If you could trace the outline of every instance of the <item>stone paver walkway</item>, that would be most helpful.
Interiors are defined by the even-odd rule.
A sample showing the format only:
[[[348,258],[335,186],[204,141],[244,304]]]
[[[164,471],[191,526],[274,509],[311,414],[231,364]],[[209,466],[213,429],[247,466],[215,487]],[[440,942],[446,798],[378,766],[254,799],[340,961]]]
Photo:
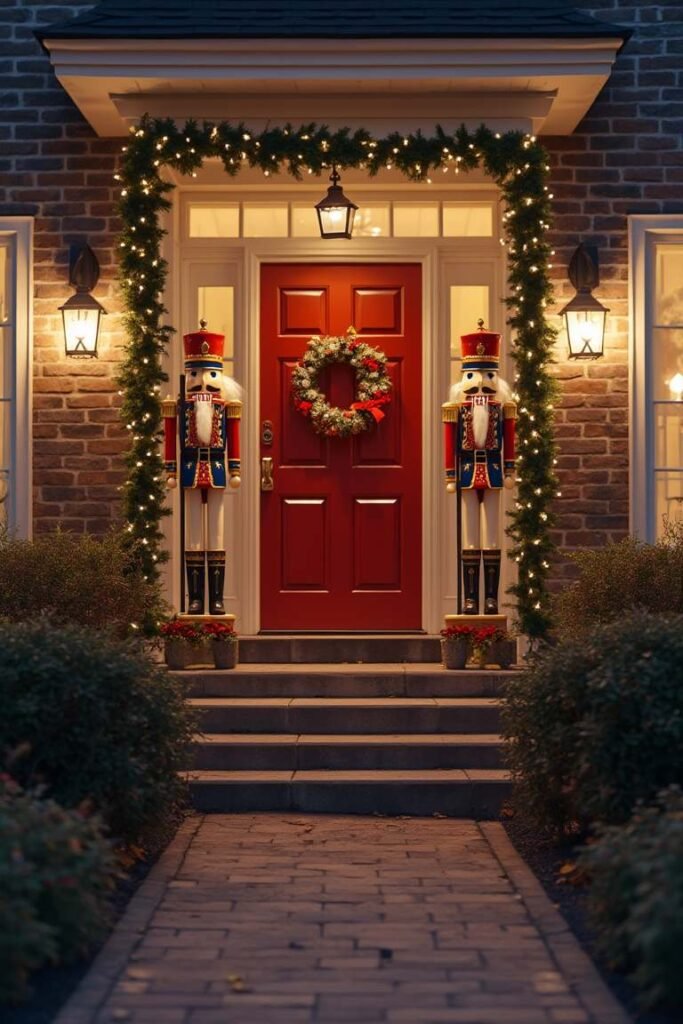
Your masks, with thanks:
[[[628,1020],[509,843],[500,825],[448,819],[405,819],[247,814],[192,818],[131,903],[130,908],[75,996],[58,1017],[58,1024],[104,1024],[115,1020],[138,1024],[308,1024],[314,1022],[369,1024],[624,1024]]]

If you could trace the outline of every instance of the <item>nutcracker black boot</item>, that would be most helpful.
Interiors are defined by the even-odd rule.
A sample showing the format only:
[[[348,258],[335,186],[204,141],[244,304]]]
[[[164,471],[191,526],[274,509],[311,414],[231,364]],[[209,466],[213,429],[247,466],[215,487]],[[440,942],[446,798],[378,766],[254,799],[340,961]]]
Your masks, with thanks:
[[[478,615],[479,611],[479,589],[481,553],[480,549],[464,549],[462,553],[462,561],[464,592],[464,614]]]
[[[484,610],[485,614],[498,614],[498,593],[500,576],[501,554],[500,550],[483,550],[484,586],[485,599]]]
[[[202,615],[204,611],[205,571],[205,552],[201,551],[186,552],[185,558],[189,600],[188,613],[194,615]]]
[[[225,551],[211,551],[207,552],[208,564],[209,614],[220,615],[225,614],[224,603],[224,588],[226,555]]]

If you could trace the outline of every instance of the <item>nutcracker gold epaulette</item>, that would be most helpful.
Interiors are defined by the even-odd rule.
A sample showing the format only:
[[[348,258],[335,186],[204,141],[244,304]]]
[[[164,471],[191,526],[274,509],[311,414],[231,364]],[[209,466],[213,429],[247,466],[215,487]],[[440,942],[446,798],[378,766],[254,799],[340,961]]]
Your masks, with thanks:
[[[517,408],[515,402],[505,402],[503,408],[503,413],[504,419],[516,419],[517,412]]]
[[[454,423],[458,421],[459,406],[457,403],[447,402],[442,405],[442,420],[445,424],[449,422]]]
[[[171,398],[171,396],[167,396],[162,402],[162,417],[166,418],[169,417],[175,417],[177,414],[177,403],[175,399]]]
[[[228,419],[241,419],[242,407],[242,402],[238,400],[231,400],[226,405],[226,415]]]

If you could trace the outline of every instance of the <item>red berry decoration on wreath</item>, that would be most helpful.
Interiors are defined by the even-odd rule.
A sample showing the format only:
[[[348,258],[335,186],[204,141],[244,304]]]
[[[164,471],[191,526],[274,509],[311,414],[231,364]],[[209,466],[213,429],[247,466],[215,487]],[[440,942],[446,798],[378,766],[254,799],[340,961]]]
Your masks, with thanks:
[[[387,357],[384,352],[359,340],[354,329],[350,327],[345,336],[312,337],[304,354],[294,368],[291,385],[295,408],[303,415],[309,418],[315,432],[328,437],[346,437],[364,432],[374,423],[379,423],[385,416],[383,409],[391,400],[392,383],[386,368]],[[341,409],[330,405],[324,393],[318,386],[319,375],[324,366],[345,362],[354,368],[356,376],[356,399],[349,409]]]

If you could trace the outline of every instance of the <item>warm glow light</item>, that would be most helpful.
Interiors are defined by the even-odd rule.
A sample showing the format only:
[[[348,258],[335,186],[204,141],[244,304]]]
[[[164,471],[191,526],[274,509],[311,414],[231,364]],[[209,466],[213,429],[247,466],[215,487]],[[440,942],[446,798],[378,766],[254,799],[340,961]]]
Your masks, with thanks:
[[[71,356],[96,357],[97,342],[101,312],[96,309],[64,308],[63,315],[66,354]]]
[[[668,382],[668,386],[675,401],[683,401],[683,374],[679,372],[674,375]]]
[[[565,309],[564,314],[569,344],[569,352],[570,358],[598,358],[603,355],[604,332],[607,309],[590,309],[589,310]]]

